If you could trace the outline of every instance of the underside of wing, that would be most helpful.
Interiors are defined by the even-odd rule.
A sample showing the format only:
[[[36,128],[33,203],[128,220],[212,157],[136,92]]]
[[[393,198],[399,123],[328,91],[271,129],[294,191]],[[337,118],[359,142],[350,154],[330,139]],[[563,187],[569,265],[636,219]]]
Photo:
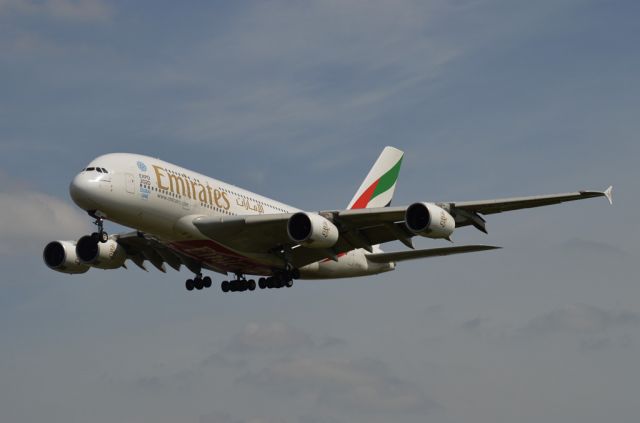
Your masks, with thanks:
[[[293,244],[287,233],[287,225],[289,218],[294,214],[288,213],[272,214],[224,217],[198,217],[192,222],[202,234],[235,250],[253,253],[266,253],[272,251],[280,246],[289,246]]]
[[[407,251],[399,252],[379,253],[367,255],[367,259],[372,262],[379,263],[397,262],[416,259],[432,257],[452,255],[498,249],[502,247],[484,245],[464,245],[466,246],[449,247]]]
[[[203,266],[203,264],[179,252],[152,236],[141,232],[129,232],[131,233],[121,234],[116,236],[117,241],[125,250],[127,254],[127,258],[143,270],[147,270],[145,263],[149,262],[160,271],[166,272],[165,263],[177,271],[183,265],[196,274],[204,267],[217,272],[225,274],[225,270],[220,268],[216,268],[209,265]]]

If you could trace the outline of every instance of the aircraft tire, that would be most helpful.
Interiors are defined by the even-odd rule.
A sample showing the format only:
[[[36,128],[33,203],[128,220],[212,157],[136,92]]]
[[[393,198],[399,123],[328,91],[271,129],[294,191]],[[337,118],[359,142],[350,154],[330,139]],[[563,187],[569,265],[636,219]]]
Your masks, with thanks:
[[[230,291],[230,286],[229,282],[225,280],[221,284],[221,290],[226,293]]]
[[[194,283],[192,279],[187,279],[185,283],[185,286],[188,291],[192,291],[194,288]]]
[[[266,279],[262,277],[258,279],[258,285],[260,289],[265,289],[266,287]]]
[[[203,286],[206,288],[210,288],[212,284],[212,281],[210,277],[208,276],[207,276],[203,278]]]
[[[194,279],[194,287],[198,290],[202,290],[204,286],[203,280],[201,278],[198,278]]]
[[[252,279],[248,281],[248,288],[250,291],[254,291],[256,288],[256,284],[255,280]]]

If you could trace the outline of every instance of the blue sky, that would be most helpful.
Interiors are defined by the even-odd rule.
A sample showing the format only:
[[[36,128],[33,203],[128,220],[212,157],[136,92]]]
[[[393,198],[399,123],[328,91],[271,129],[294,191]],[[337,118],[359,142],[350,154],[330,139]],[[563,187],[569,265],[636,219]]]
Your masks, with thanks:
[[[639,3],[631,1],[546,0],[535,2],[492,0],[393,1],[129,2],[98,0],[0,0],[0,263],[4,269],[0,302],[0,420],[16,422],[136,421],[214,423],[441,422],[637,421],[640,290],[637,279],[639,115],[640,109]],[[41,249],[51,239],[75,239],[90,230],[89,220],[71,203],[67,190],[72,176],[96,155],[117,151],[137,152],[159,157],[309,210],[345,207],[384,145],[393,145],[406,151],[394,202],[467,200],[615,187],[613,208],[598,200],[488,217],[489,236],[467,228],[453,234],[456,243],[479,242],[505,246],[501,251],[407,263],[391,274],[362,279],[297,283],[296,289],[231,296],[212,290],[195,295],[182,288],[187,272],[93,271],[75,278],[50,272],[41,261]],[[419,247],[441,246],[439,241],[417,240]]]

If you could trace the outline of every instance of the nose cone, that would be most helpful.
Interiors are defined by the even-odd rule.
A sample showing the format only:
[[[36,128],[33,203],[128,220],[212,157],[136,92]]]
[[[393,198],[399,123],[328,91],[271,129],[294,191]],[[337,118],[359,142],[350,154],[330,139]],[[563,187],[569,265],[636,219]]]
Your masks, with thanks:
[[[70,185],[69,190],[72,200],[81,208],[85,210],[91,210],[96,208],[96,205],[94,201],[95,191],[98,189],[97,182],[91,180],[91,178],[88,174],[83,172],[75,176]]]

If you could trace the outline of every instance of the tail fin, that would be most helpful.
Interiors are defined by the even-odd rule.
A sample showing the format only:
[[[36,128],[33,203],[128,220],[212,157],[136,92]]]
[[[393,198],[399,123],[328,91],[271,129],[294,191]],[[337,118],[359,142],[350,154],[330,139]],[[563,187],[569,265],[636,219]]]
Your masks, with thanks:
[[[404,153],[396,148],[387,146],[385,147],[355,195],[349,204],[348,209],[355,209],[379,207],[385,207],[390,205],[394,192]]]

